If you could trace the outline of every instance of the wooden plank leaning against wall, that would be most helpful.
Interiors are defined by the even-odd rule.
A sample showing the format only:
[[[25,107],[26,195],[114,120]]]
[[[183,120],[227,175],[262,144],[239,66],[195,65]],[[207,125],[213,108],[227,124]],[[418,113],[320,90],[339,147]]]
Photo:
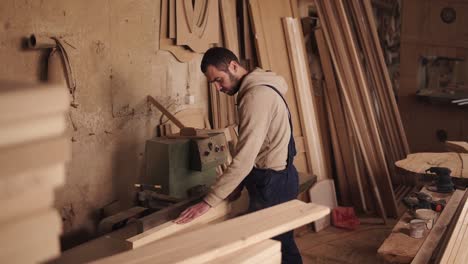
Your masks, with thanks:
[[[291,63],[285,63],[290,61],[286,41],[286,36],[283,29],[281,18],[286,17],[294,17],[297,13],[297,7],[295,1],[284,1],[276,0],[272,1],[260,0],[250,0],[249,4],[253,28],[255,35],[255,41],[259,64],[262,69],[274,71],[284,77],[289,87],[286,97],[291,113],[293,123],[294,137],[298,145],[304,144],[305,153],[298,153],[295,160],[295,164],[299,171],[305,172],[310,175],[315,174],[318,178],[318,180],[325,179],[330,177],[330,169],[328,164],[322,160],[325,155],[313,155],[317,153],[323,153],[323,148],[321,144],[314,146],[308,143],[314,142],[312,133],[307,134],[304,124],[299,123],[308,113],[300,111],[297,90],[305,87],[298,88],[294,80]],[[308,179],[299,179],[302,182]],[[311,107],[304,104],[303,107]],[[315,152],[314,148],[319,148]],[[306,78],[310,78],[308,74]],[[308,92],[310,93],[310,87]]]

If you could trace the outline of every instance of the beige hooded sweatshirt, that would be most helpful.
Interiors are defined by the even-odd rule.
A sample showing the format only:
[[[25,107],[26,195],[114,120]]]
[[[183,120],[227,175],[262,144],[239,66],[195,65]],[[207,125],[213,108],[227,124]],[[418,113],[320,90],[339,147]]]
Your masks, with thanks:
[[[257,69],[243,78],[238,94],[239,134],[239,140],[237,146],[237,153],[229,167],[211,188],[210,192],[204,199],[209,205],[213,207],[217,205],[229,195],[242,181],[249,173],[253,167],[265,169],[281,170],[286,167],[288,150],[288,145],[291,133],[289,124],[287,107],[282,98],[271,88],[264,84],[273,86],[284,96],[288,88],[284,78],[272,72],[267,72],[261,69]]]

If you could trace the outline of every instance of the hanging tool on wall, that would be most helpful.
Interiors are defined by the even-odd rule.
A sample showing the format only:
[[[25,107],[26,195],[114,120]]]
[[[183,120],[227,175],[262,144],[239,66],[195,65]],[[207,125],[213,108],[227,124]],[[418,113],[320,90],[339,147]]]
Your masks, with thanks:
[[[72,101],[71,106],[76,107],[75,99],[76,83],[73,71],[70,62],[70,58],[66,49],[65,48],[65,44],[73,48],[76,48],[71,45],[65,41],[59,38],[53,36],[49,37],[45,36],[37,36],[33,33],[28,39],[28,47],[32,49],[52,49],[48,59],[48,81],[54,83],[66,83],[72,97]]]

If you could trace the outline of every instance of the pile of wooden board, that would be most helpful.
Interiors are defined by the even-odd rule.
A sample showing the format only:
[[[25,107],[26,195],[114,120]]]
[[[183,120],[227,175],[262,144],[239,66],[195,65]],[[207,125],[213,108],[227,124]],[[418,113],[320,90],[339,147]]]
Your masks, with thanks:
[[[8,81],[0,81],[0,206],[2,210],[0,217],[0,263],[35,263],[44,261],[58,255],[60,251],[59,236],[62,231],[62,221],[57,211],[53,209],[54,199],[54,189],[65,184],[65,162],[70,159],[71,153],[70,139],[65,135],[66,125],[66,112],[69,106],[69,96],[66,86],[61,86],[19,83]]]
[[[406,156],[409,149],[380,45],[373,16],[371,1],[316,0],[321,29],[315,32],[326,83],[325,93],[329,110],[329,118],[340,196],[344,204],[351,204],[364,211],[376,208],[385,221],[387,216],[398,216],[398,210],[392,183],[398,185],[401,181],[394,172],[394,162]],[[372,190],[373,198],[368,194],[367,189]]]
[[[99,260],[94,263],[200,263],[281,263],[280,243],[269,239],[273,237],[323,217],[331,212],[328,208],[313,204],[309,204],[296,200],[279,205],[219,223],[211,225],[189,232],[161,239],[136,249]]]

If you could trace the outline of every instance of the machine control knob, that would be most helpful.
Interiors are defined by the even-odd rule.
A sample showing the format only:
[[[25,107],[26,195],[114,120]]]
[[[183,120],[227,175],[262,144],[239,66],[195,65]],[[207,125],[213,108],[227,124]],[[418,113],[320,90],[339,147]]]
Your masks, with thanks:
[[[220,151],[220,147],[219,146],[215,146],[215,152],[219,152]]]
[[[210,153],[210,151],[205,151],[204,154],[206,156],[208,156]]]
[[[211,151],[213,148],[213,143],[211,142],[208,143],[208,147]]]

